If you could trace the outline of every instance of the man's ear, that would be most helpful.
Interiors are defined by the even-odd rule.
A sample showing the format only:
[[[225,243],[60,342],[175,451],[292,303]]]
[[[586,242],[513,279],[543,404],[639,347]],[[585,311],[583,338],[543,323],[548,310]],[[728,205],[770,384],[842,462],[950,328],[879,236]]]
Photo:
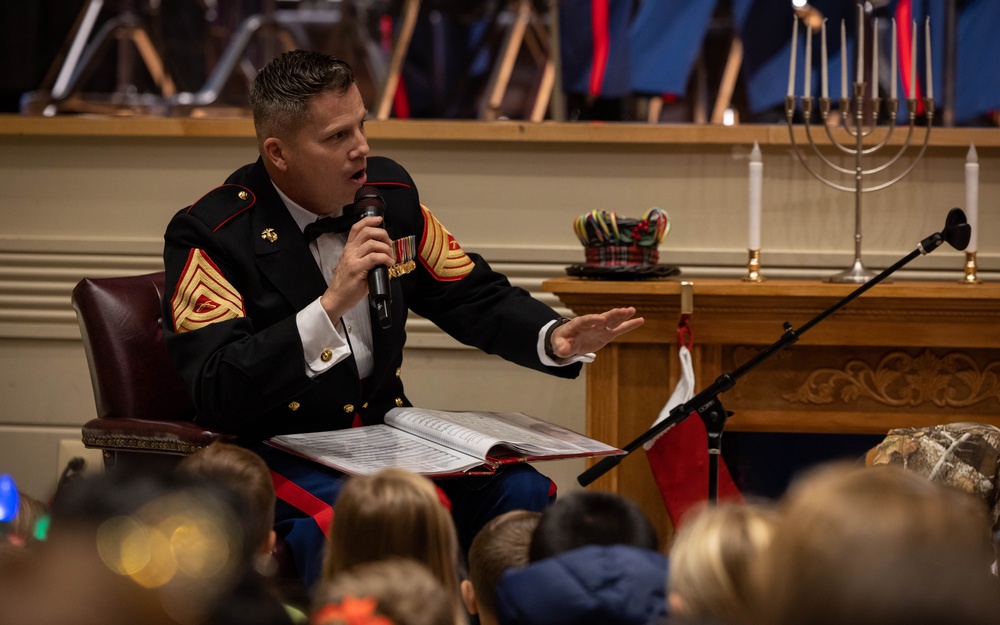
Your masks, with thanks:
[[[475,591],[473,585],[470,580],[462,580],[460,586],[460,592],[462,600],[467,610],[471,614],[478,614],[478,608],[475,596]]]
[[[263,141],[263,158],[267,161],[275,168],[281,171],[286,171],[288,167],[286,156],[286,147],[280,138],[270,137]]]

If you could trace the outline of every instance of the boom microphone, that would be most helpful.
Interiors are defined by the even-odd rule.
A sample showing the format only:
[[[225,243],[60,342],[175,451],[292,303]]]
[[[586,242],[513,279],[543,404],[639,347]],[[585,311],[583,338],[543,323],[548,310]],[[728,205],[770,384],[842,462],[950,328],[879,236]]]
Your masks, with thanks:
[[[367,278],[369,289],[369,303],[376,311],[380,327],[387,330],[391,325],[391,293],[387,266],[380,264],[369,271]],[[371,186],[363,186],[355,193],[355,206],[358,220],[371,216],[384,217],[386,205],[378,190]]]
[[[927,254],[946,242],[958,251],[965,250],[971,239],[971,227],[968,223],[964,211],[959,208],[953,208],[948,213],[944,229],[940,232],[932,234],[921,241],[918,248],[922,254]]]

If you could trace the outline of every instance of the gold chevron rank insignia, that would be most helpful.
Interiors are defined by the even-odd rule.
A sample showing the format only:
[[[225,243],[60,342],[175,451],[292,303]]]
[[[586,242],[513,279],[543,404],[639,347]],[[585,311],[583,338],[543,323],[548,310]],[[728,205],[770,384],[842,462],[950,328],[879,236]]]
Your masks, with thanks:
[[[171,301],[172,313],[175,331],[180,333],[197,329],[216,322],[245,317],[245,312],[242,297],[226,279],[218,268],[201,249],[192,249],[185,267]]]
[[[429,272],[439,281],[456,281],[462,279],[471,272],[474,267],[474,263],[464,252],[458,243],[451,234],[433,215],[429,209],[421,204],[424,220],[424,229],[419,248],[419,256],[422,263]]]

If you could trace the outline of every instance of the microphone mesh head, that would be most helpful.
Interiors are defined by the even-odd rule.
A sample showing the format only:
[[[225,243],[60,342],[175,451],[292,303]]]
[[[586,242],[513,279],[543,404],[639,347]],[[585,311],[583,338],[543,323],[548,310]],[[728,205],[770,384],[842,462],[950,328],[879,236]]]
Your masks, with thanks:
[[[954,248],[961,251],[966,249],[970,242],[971,238],[971,227],[967,222],[967,218],[963,210],[957,207],[950,210],[947,216],[945,227],[941,234],[946,241]]]
[[[374,186],[366,185],[359,188],[355,195],[355,207],[359,219],[365,216],[383,216],[385,209],[385,203],[378,190]]]

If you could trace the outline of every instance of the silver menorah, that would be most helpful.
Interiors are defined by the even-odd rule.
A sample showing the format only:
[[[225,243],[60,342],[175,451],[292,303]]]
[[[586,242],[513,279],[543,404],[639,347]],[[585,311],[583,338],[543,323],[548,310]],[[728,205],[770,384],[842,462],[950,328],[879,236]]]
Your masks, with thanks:
[[[806,22],[804,93],[801,97],[794,96],[795,59],[797,48],[798,16],[794,22],[788,93],[786,100],[786,117],[793,150],[799,160],[810,174],[829,187],[855,193],[855,212],[854,259],[851,267],[828,278],[829,283],[865,283],[878,273],[868,269],[862,263],[862,194],[887,189],[910,173],[924,154],[928,145],[934,113],[929,26],[929,17],[925,30],[926,64],[926,97],[918,98],[916,84],[916,21],[912,23],[909,92],[906,102],[908,117],[908,133],[896,153],[880,164],[866,167],[866,161],[887,146],[897,126],[899,99],[896,94],[897,76],[897,45],[896,23],[892,20],[891,93],[885,102],[888,125],[882,128],[882,139],[865,148],[865,140],[880,127],[878,121],[883,102],[878,93],[879,50],[878,45],[878,19],[874,20],[872,55],[872,87],[870,95],[864,73],[864,9],[858,5],[857,64],[852,98],[847,97],[847,54],[845,25],[841,22],[841,97],[839,101],[840,133],[835,134],[832,122],[836,120],[836,113],[831,116],[831,99],[828,94],[826,24],[824,19],[821,26],[821,94],[818,99],[820,119],[830,143],[842,154],[853,156],[854,168],[844,167],[833,161],[820,150],[812,131],[813,99],[810,93],[813,28]],[[923,99],[927,126],[920,151],[908,166],[888,181],[865,186],[866,177],[883,172],[894,166],[909,149],[913,138],[918,110],[918,99]],[[826,177],[810,164],[802,147],[796,142],[793,119],[798,99],[801,103],[801,110],[809,145],[822,164],[836,172],[854,177],[854,186],[839,183]],[[870,121],[865,122],[865,116],[870,110]]]

